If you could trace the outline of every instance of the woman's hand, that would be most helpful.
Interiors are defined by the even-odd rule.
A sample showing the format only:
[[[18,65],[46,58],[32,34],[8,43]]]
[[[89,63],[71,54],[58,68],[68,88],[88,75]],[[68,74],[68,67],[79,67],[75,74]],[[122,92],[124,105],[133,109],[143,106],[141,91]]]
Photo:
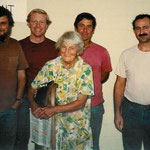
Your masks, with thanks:
[[[35,107],[33,107],[32,110],[33,115],[38,118],[43,118],[44,112],[44,108],[37,106]]]
[[[31,107],[33,115],[38,118],[42,118],[44,115],[44,108],[40,107],[39,106],[35,101],[34,98],[35,93],[36,89],[35,89],[31,87],[30,86],[28,93],[28,97]]]
[[[45,107],[44,110],[44,117],[43,115],[44,119],[47,119],[51,117],[56,114],[55,107],[56,106],[53,106],[49,107]]]

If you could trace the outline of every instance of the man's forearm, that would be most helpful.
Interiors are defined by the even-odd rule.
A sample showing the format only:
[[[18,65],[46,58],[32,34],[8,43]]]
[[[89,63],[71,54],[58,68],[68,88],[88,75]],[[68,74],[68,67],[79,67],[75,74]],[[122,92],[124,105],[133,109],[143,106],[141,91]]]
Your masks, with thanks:
[[[114,91],[115,105],[115,112],[118,113],[120,112],[121,104],[124,94],[125,87],[126,81],[126,79],[125,78],[117,77],[117,79],[114,87]]]
[[[25,70],[19,70],[18,73],[18,85],[16,98],[19,99],[21,99],[24,91],[26,80]]]

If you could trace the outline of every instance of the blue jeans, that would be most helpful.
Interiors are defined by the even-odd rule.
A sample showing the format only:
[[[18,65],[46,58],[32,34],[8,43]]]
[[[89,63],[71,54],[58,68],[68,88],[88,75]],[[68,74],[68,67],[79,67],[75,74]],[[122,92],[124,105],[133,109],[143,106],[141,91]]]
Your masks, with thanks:
[[[125,150],[141,150],[142,144],[143,141],[144,149],[145,150],[150,150],[150,107],[149,109],[143,108],[139,106],[132,105],[132,102],[131,104],[124,98],[122,102],[122,114],[124,121],[124,125],[123,129],[122,134],[124,149]]]
[[[0,150],[14,150],[14,147],[16,135],[16,129],[17,117],[17,113],[15,109],[11,108],[3,112],[0,112]]]
[[[17,130],[16,137],[15,146],[15,150],[28,150],[28,146],[30,135],[30,123],[29,108],[29,104],[26,94],[23,98],[23,102],[20,105],[17,111],[18,111],[17,120]]]
[[[94,106],[91,110],[91,118],[90,122],[92,131],[93,141],[93,146],[94,150],[100,150],[99,145],[99,139],[101,130],[102,122],[103,118],[104,110],[103,104],[102,104],[100,105],[99,105],[95,107]]]

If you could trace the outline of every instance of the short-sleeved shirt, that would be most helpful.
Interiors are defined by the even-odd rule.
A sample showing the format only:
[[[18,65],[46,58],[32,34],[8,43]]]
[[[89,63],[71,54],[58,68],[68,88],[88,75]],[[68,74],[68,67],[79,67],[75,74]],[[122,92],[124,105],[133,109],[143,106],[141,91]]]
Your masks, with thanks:
[[[102,92],[101,75],[102,72],[110,72],[112,70],[110,58],[108,51],[103,47],[97,44],[93,43],[92,43],[90,47],[86,49],[85,50],[81,57],[82,57],[84,61],[88,63],[92,68],[93,73],[94,87],[94,91],[95,95],[92,98],[92,107],[96,107],[98,105],[103,103],[104,101]]]
[[[126,97],[131,101],[137,103],[145,105],[150,104],[150,90],[149,92],[150,84],[150,66],[149,68],[150,60],[150,52],[144,52],[140,50],[139,49],[137,45],[136,45],[132,47],[122,52],[122,53],[120,57],[119,62],[116,69],[116,75],[117,75],[123,78],[126,78],[126,83],[124,95]]]
[[[37,74],[47,61],[51,60],[57,57],[58,56],[58,52],[55,47],[55,42],[47,38],[42,42],[40,43],[35,43],[31,42],[30,38],[28,37],[26,37],[26,38],[19,41],[21,45],[25,55],[27,61],[29,65],[29,68],[26,70],[27,74],[27,84],[29,88],[31,84],[31,83]]]
[[[67,104],[75,100],[77,100],[77,98],[79,94],[88,95],[88,99],[85,105],[85,107],[79,110],[73,112],[67,113],[60,113],[56,115],[56,150],[63,150],[70,149],[74,150],[79,149],[79,147],[83,150],[92,150],[92,135],[90,125],[90,113],[91,101],[90,97],[94,94],[93,85],[93,80],[91,67],[86,63],[81,59],[83,58],[78,57],[78,60],[74,66],[73,68],[67,69],[63,66],[61,57],[59,57],[55,59],[46,63],[42,69],[38,74],[32,83],[32,87],[36,89],[42,84],[46,82],[53,81],[58,84],[58,87],[56,91],[56,102],[58,105],[62,105]]]
[[[18,70],[23,70],[27,68],[28,66],[25,58],[21,47],[19,43],[15,39],[9,38],[4,41],[6,42],[0,43],[0,112],[3,111],[4,111],[10,107],[14,102],[16,98],[17,86],[17,76]]]

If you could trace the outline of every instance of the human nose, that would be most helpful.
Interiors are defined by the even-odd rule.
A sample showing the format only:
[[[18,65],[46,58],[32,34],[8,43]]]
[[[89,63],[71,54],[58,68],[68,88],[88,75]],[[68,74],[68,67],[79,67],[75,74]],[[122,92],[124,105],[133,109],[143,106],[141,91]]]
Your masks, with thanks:
[[[40,22],[36,22],[36,27],[40,27]]]
[[[3,26],[4,25],[0,24],[0,32],[3,32]]]
[[[143,34],[145,32],[144,28],[141,28],[140,30],[140,34]]]
[[[4,26],[1,22],[0,24],[0,28],[2,28]]]
[[[87,27],[84,27],[83,30],[85,32],[87,32]]]
[[[66,55],[69,54],[70,49],[68,47],[67,49],[66,47],[65,52]]]

